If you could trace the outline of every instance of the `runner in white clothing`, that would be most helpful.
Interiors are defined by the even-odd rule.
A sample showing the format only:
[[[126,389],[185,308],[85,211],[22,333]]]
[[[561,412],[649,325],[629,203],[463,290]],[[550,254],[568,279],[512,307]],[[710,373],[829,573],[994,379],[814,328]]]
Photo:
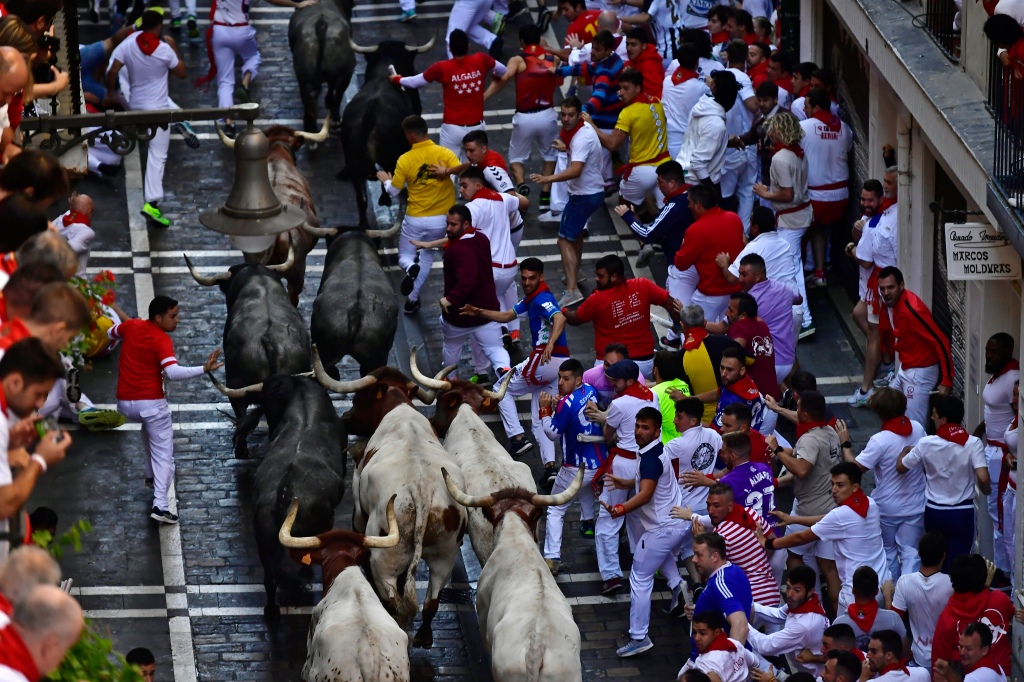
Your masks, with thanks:
[[[895,586],[890,581],[883,584],[882,589],[886,605],[901,616],[909,618],[913,661],[926,668],[931,665],[932,644],[938,619],[953,593],[950,577],[941,571],[946,548],[945,539],[937,533],[926,533],[917,546],[922,566],[918,572],[902,574]]]
[[[883,629],[873,631],[868,645],[864,653],[870,671],[876,674],[873,679],[883,682],[930,682],[931,676],[927,668],[918,667],[909,668],[904,665],[903,658],[903,637],[894,630]]]
[[[690,508],[694,514],[703,515],[707,513],[708,488],[704,486],[686,486],[682,484],[683,475],[690,470],[709,477],[715,469],[716,461],[722,446],[722,438],[716,430],[701,425],[704,409],[704,403],[699,398],[689,397],[676,402],[676,413],[674,425],[680,435],[665,445],[666,451],[676,463],[681,495],[681,505]],[[692,547],[687,555],[684,547],[684,555],[692,557]]]
[[[692,622],[692,635],[698,654],[697,659],[687,661],[678,673],[678,679],[682,680],[687,670],[696,669],[705,672],[712,682],[747,682],[751,669],[758,668],[760,663],[755,654],[745,649],[742,643],[727,636],[723,628],[722,617],[719,613],[708,611],[694,615]]]
[[[781,625],[781,629],[767,635],[752,627],[748,633],[748,641],[755,652],[763,656],[785,656],[794,672],[804,671],[816,676],[821,673],[822,664],[817,662],[801,664],[795,658],[803,649],[813,650],[819,646],[825,630],[830,624],[815,590],[817,579],[815,571],[810,566],[800,565],[789,571],[786,586],[786,604],[780,607],[763,606],[754,601],[754,624]]]

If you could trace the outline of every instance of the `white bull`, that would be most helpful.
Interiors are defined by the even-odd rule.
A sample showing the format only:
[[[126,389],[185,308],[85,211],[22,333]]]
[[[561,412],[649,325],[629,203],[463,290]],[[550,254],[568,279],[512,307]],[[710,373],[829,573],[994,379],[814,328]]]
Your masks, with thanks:
[[[537,546],[535,534],[536,524],[546,507],[568,503],[578,493],[584,479],[582,467],[570,487],[558,495],[539,495],[520,489],[506,489],[483,496],[470,496],[463,492],[455,479],[444,472],[445,482],[452,497],[463,506],[483,508],[494,526],[494,548],[480,575],[477,590],[477,609],[482,637],[492,659],[492,675],[496,682],[576,682],[582,680],[580,635],[569,605],[545,563]]]
[[[382,606],[359,564],[365,560],[367,551],[372,548],[380,550],[392,547],[398,543],[400,535],[392,498],[387,504],[388,535],[381,537],[365,536],[348,531],[334,530],[312,537],[295,537],[290,534],[298,511],[298,500],[293,503],[278,535],[282,545],[297,551],[303,562],[317,561],[323,565],[324,596],[314,610],[310,624],[307,643],[307,657],[302,674],[304,682],[408,682],[410,667],[408,652],[408,636]]]

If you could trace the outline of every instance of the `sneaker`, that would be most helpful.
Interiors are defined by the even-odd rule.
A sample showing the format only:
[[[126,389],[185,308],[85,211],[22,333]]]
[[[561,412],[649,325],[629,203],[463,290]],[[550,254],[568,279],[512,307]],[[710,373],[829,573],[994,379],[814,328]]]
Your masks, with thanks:
[[[874,387],[870,388],[867,393],[862,392],[861,388],[859,386],[847,401],[847,404],[852,407],[861,407],[866,406],[868,400],[874,392]]]
[[[531,189],[526,183],[522,183],[516,188],[516,192],[521,195],[525,196],[529,196]]]
[[[197,135],[194,130],[188,122],[179,122],[172,125],[173,132],[181,136],[189,148],[198,149],[201,143]]]
[[[66,395],[69,402],[73,404],[78,403],[81,398],[81,390],[79,384],[80,374],[80,370],[74,367],[68,370],[66,380]]]
[[[543,35],[548,29],[552,19],[552,12],[546,7],[540,11],[536,24]]]
[[[513,458],[517,458],[521,455],[529,451],[533,447],[533,443],[526,438],[525,434],[519,434],[521,435],[509,439],[506,448],[508,452]]]
[[[154,479],[152,478],[146,478],[145,477],[144,482],[145,487],[152,489],[154,486]]]
[[[682,581],[672,591],[672,596],[668,603],[662,608],[662,612],[671,617],[679,617],[685,611],[685,602],[682,596]]]
[[[182,19],[180,15],[171,20],[171,29],[177,30],[181,28],[182,23]]]
[[[236,104],[250,103],[251,101],[249,90],[245,85],[239,84],[235,87],[234,98]]]
[[[94,408],[90,408],[79,412],[77,416],[78,422],[89,430],[93,432],[115,429],[126,423],[127,418],[115,410],[101,410]]]
[[[513,330],[509,334],[511,339],[512,345],[518,347],[521,343],[521,330]]]
[[[154,506],[151,511],[150,518],[156,521],[167,524],[178,524],[178,516],[166,510],[161,510]]]
[[[648,636],[641,640],[636,640],[632,639],[625,645],[617,650],[616,652],[619,657],[630,657],[647,651],[653,648],[653,643]]]
[[[537,218],[538,222],[547,223],[561,223],[561,212],[555,212],[550,210],[539,214]]]
[[[400,286],[400,293],[404,296],[409,296],[412,292],[414,288],[416,279],[420,271],[420,263],[413,263],[406,272],[406,274]]]
[[[672,349],[677,350],[681,349],[681,344],[682,342],[681,337],[671,338],[667,336],[662,336],[659,340],[663,347]]]
[[[535,478],[535,482],[540,493],[549,494],[554,481],[557,476],[557,470],[553,462],[545,465],[543,469]]]
[[[816,332],[815,326],[811,323],[802,326],[797,340],[801,340],[813,336]]]
[[[561,309],[584,301],[584,297],[578,289],[574,290],[566,290],[562,297],[559,299],[558,304]]]
[[[588,240],[590,236],[589,227],[589,219],[587,224],[583,229],[581,233],[583,240]]]
[[[529,8],[523,0],[513,0],[509,4],[509,9],[506,17],[507,21],[513,19],[528,11]]]
[[[609,596],[621,590],[624,584],[623,577],[617,576],[605,581],[602,586],[601,594],[604,596]]]
[[[412,315],[419,311],[421,304],[420,300],[415,300],[407,299],[407,300],[404,306],[404,314],[408,315]]]
[[[200,34],[197,23],[196,17],[193,15],[188,15],[187,21],[188,35],[190,39],[195,40],[199,38]]]
[[[503,34],[506,23],[506,16],[498,12],[495,12],[495,16],[492,22],[491,30],[495,35],[500,36]]]
[[[873,386],[876,388],[888,387],[894,379],[896,373],[894,368],[890,368],[886,370],[883,367],[883,374],[878,378],[873,381]]]
[[[489,56],[496,60],[501,60],[502,52],[504,45],[504,41],[502,36],[498,35],[494,40],[488,50]]]
[[[805,279],[807,288],[819,288],[826,287],[827,285],[824,272],[815,271]]]
[[[557,577],[560,569],[560,559],[545,559],[545,562],[551,572],[553,577]]]
[[[404,23],[412,20],[417,19],[418,16],[414,8],[410,10],[403,11],[397,21]]]
[[[586,277],[579,272],[577,275],[577,284],[582,283],[587,281]],[[567,279],[565,275],[560,278],[563,285],[567,283]]]
[[[636,261],[637,267],[645,267],[647,266],[652,255],[654,255],[654,246],[647,244],[641,248]]]
[[[592,520],[583,520],[580,525],[579,532],[582,537],[589,539],[593,539],[595,536],[595,522]]]
[[[159,208],[148,202],[141,208],[141,213],[149,219],[163,227],[168,227],[171,223],[171,221],[163,216]]]

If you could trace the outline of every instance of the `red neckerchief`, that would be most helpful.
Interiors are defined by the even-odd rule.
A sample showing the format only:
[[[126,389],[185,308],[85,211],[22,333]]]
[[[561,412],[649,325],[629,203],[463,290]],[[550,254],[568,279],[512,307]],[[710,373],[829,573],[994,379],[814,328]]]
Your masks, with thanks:
[[[757,38],[756,34],[750,33],[746,33],[743,37],[743,41],[748,47],[756,42],[757,42]]]
[[[0,418],[7,418],[7,400],[6,395],[3,389],[2,384],[0,384],[0,410],[2,410],[2,413],[0,413]],[[12,610],[13,613],[13,607]]]
[[[989,655],[982,658],[973,666],[965,670],[965,673],[970,673],[982,668],[989,668],[1001,674],[1005,674],[1002,669],[1002,668],[994,659],[991,655]]]
[[[698,328],[696,327],[692,328],[684,340],[682,346],[684,350],[694,350],[700,347],[703,341],[710,333],[703,327]]]
[[[660,103],[661,102],[660,98],[656,97],[642,91],[631,103],[631,104],[635,103],[646,104]]]
[[[482,160],[482,166],[487,167],[499,167],[507,172],[508,170],[505,159],[496,151],[488,149]]]
[[[744,374],[741,378],[734,383],[730,385],[723,387],[723,390],[728,390],[743,399],[748,401],[756,399],[761,395],[756,385],[748,374]]]
[[[447,249],[453,242],[460,240],[468,236],[475,234],[477,231],[475,227],[471,226],[466,228],[461,235],[455,239],[449,238],[447,242],[443,245],[443,249]]]
[[[631,396],[644,401],[652,401],[654,397],[652,391],[645,386],[639,381],[639,380],[628,386],[623,392],[615,394],[615,398],[626,396]]]
[[[805,98],[809,94],[810,88],[811,90],[810,85],[805,85],[801,90],[797,97],[801,97]]]
[[[524,298],[524,303],[529,303],[533,299],[540,294],[544,292],[551,291],[545,281],[541,281],[533,293],[529,295]]]
[[[679,66],[672,74],[672,81],[673,85],[678,85],[682,83],[699,77],[698,72]]]
[[[841,132],[841,122],[838,116],[834,116],[829,109],[818,109],[811,117],[821,122],[825,125],[827,130],[834,132]]]
[[[665,195],[664,198],[663,203],[667,205],[669,202],[669,200],[686,192],[689,188],[689,184],[684,184],[677,189],[670,193]]]
[[[792,77],[790,74],[789,76],[781,77],[773,81],[780,89],[793,94],[794,89],[793,88]]]
[[[711,35],[712,45],[721,44],[729,41],[729,33],[723,30],[715,33]]]
[[[799,144],[790,144],[788,145],[778,144],[774,146],[773,152],[773,156],[783,150],[787,149],[793,152],[799,158],[804,158],[804,152]]]
[[[71,209],[63,218],[63,226],[67,227],[72,224],[78,223],[91,226],[91,217],[77,212]]]
[[[747,433],[751,444],[751,450],[750,463],[761,463],[771,466],[771,462],[769,450],[764,436],[755,430],[752,429]]]
[[[478,199],[476,198],[501,202],[503,201],[503,195],[487,187],[483,187],[474,194],[473,200]]]
[[[766,74],[768,66],[768,61],[766,60],[758,64],[750,67],[747,70],[747,74],[753,82],[758,85],[768,78]]]
[[[1002,368],[992,375],[988,383],[992,383],[995,379],[1009,371],[1020,369],[1020,364],[1018,360],[1011,358]]]
[[[796,424],[796,431],[798,440],[805,434],[814,428],[824,427],[828,425],[826,421],[820,421],[816,422],[800,422]]]
[[[732,522],[750,531],[756,531],[757,527],[756,523],[749,513],[744,508],[739,505],[734,503],[730,511],[722,522]]]
[[[906,416],[900,416],[884,421],[880,429],[888,431],[903,437],[909,436],[912,432],[912,423]]]
[[[886,197],[883,197],[880,207],[879,212],[880,214],[897,203],[897,200]]]
[[[838,505],[842,506],[846,506],[850,508],[863,518],[866,518],[869,508],[869,497],[859,488]],[[869,629],[864,628],[865,632],[869,632]]]
[[[152,55],[155,51],[161,42],[160,38],[148,32],[142,31],[137,34],[137,43],[142,52],[146,55]]]
[[[863,663],[866,659],[865,655],[862,651],[857,648],[848,650],[852,653]]]
[[[714,651],[719,651],[736,652],[737,650],[736,646],[731,642],[725,632],[721,631],[707,648],[702,653],[708,653]]]
[[[16,254],[15,252],[8,252],[0,261],[0,270],[10,275],[14,273],[18,266]]]
[[[563,127],[559,132],[559,137],[568,150],[572,139],[575,135],[582,127],[584,124],[582,117],[577,125],[572,130],[567,130]]]
[[[885,666],[878,672],[878,677],[880,677],[891,671],[902,671],[904,674],[909,676],[909,672],[902,662],[896,662]]]
[[[874,598],[863,604],[852,603],[848,606],[847,613],[853,622],[865,633],[870,633],[877,616],[879,609],[879,605]]]
[[[827,615],[824,610],[816,593],[812,592],[809,598],[799,607],[788,612],[791,614],[817,613],[827,618]]]
[[[22,674],[31,682],[38,682],[41,675],[31,655],[21,637],[12,625],[0,630],[0,665],[6,666]]]
[[[943,439],[957,444],[961,446],[965,445],[970,435],[960,424],[947,423],[937,428],[936,435]]]

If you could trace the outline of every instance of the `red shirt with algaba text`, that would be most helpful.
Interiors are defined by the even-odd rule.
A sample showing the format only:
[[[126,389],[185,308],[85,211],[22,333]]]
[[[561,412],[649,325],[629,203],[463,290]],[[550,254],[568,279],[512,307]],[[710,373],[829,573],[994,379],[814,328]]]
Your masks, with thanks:
[[[494,68],[496,61],[485,53],[476,53],[435,63],[428,68],[422,75],[427,82],[441,82],[443,89],[443,123],[464,126],[478,125],[484,118],[484,84],[486,75]]]

